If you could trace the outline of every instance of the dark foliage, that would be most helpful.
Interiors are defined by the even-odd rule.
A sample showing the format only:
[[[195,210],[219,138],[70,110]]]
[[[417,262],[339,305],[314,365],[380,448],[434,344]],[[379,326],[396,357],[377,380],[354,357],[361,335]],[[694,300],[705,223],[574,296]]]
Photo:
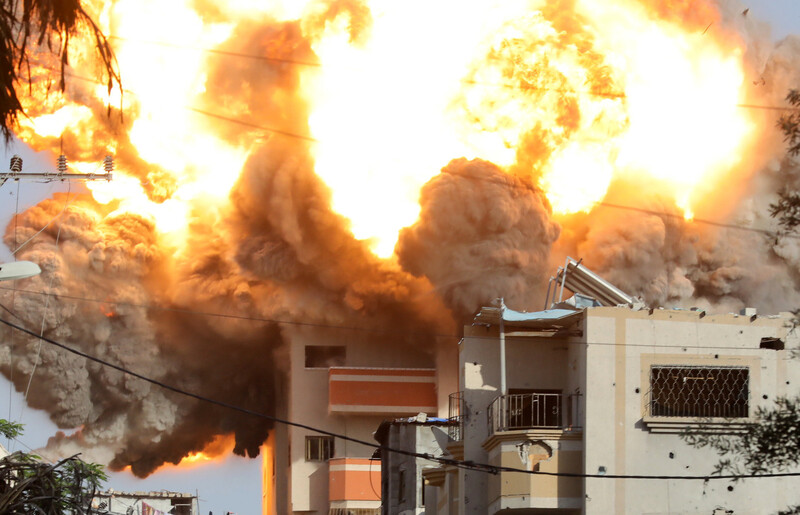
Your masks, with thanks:
[[[111,47],[99,28],[83,8],[78,0],[0,0],[0,95],[0,128],[7,143],[12,138],[12,129],[23,111],[17,92],[29,64],[28,53],[32,47],[38,48],[45,47],[60,57],[60,86],[63,91],[65,85],[65,69],[69,63],[68,56],[70,38],[83,29],[88,31],[95,40],[97,52],[106,74],[109,92],[115,82],[119,85],[119,75]]]
[[[793,231],[800,223],[800,193],[796,191],[787,190],[783,190],[778,193],[779,198],[778,201],[769,205],[769,212],[771,217],[777,218],[780,226],[787,231]]]
[[[756,409],[754,423],[748,424],[741,433],[726,435],[715,433],[706,433],[701,430],[685,432],[684,438],[689,444],[698,447],[709,447],[717,451],[722,456],[713,473],[728,473],[737,475],[760,474],[778,471],[785,471],[800,465],[800,397],[776,399],[774,407],[766,408],[760,407]]]
[[[784,140],[788,146],[787,153],[792,156],[800,155],[800,90],[792,90],[787,94],[786,99],[793,109],[780,117],[777,124],[784,135]],[[770,204],[769,208],[770,216],[777,218],[781,227],[788,232],[794,231],[800,224],[800,193],[788,189],[778,192],[779,200],[775,203]]]
[[[38,456],[28,453],[17,452],[0,459],[0,513],[52,515],[79,515],[93,513],[91,502],[102,481],[107,479],[101,466],[84,462],[76,456],[69,457],[54,464],[45,463]],[[13,439],[21,433],[21,426],[0,419],[0,434]]]

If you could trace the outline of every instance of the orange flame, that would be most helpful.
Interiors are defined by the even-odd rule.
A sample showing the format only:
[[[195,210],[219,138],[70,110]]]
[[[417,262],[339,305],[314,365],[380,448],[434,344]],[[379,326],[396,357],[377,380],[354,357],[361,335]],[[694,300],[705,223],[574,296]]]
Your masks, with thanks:
[[[116,315],[116,311],[110,306],[105,304],[100,304],[100,310],[105,317],[111,318],[115,316]]]
[[[212,441],[201,451],[190,454],[186,456],[175,466],[179,468],[191,467],[192,466],[221,461],[227,456],[231,454],[235,445],[235,437],[232,435],[216,435]]]
[[[469,5],[450,0],[433,4],[376,0],[369,3],[369,20],[358,20],[359,12],[344,10],[321,29],[304,25],[322,67],[305,69],[298,87],[309,103],[316,173],[333,189],[333,208],[351,220],[354,237],[369,240],[377,255],[391,255],[399,230],[417,220],[419,188],[454,157],[481,158],[537,180],[557,213],[587,211],[603,199],[612,180],[631,175],[651,178],[659,194],[670,196],[690,219],[699,200],[698,185],[719,180],[740,162],[743,144],[756,132],[753,121],[736,105],[743,100],[743,51],[739,42],[711,26],[720,19],[711,2],[661,1],[650,7],[632,0],[582,1],[493,0]],[[192,209],[214,210],[223,204],[256,140],[246,137],[234,143],[221,138],[214,124],[191,109],[207,90],[207,61],[201,49],[212,49],[228,39],[238,23],[263,17],[310,20],[319,13],[314,3],[288,1],[266,8],[251,0],[225,3],[213,17],[196,11],[197,3],[122,0],[97,6],[97,19],[112,37],[126,90],[126,114],[132,121],[127,136],[141,158],[172,175],[173,184],[154,196],[148,172],[119,169],[113,182],[89,184],[98,203],[117,202],[117,212],[133,212],[149,218],[179,246]],[[100,135],[103,127],[91,128],[93,110],[56,94],[50,101],[29,101],[32,119],[21,122],[20,137],[34,144],[73,130],[87,138]],[[117,105],[122,92],[95,87],[89,104]],[[113,139],[96,137],[105,146],[99,154],[117,150]],[[91,66],[91,59],[79,57],[71,64],[78,70]],[[95,164],[77,162],[73,166],[88,172]]]

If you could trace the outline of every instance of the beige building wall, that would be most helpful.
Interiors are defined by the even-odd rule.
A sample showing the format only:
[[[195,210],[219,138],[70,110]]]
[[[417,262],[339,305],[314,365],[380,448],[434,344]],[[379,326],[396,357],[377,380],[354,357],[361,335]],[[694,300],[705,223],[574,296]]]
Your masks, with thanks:
[[[544,337],[531,330],[506,324],[507,388],[558,390],[581,396],[575,429],[570,441],[549,440],[533,433],[524,436],[508,431],[489,438],[486,408],[500,393],[499,329],[496,325],[467,326],[459,351],[459,379],[466,401],[463,448],[464,458],[475,462],[523,466],[519,444],[540,442],[570,453],[557,456],[541,466],[551,468],[567,462],[586,474],[623,475],[665,475],[678,476],[710,474],[720,458],[713,450],[690,447],[679,433],[702,422],[703,426],[730,431],[743,421],[649,416],[650,366],[744,367],[748,370],[749,416],[759,406],[771,406],[777,396],[798,394],[800,383],[800,360],[792,357],[792,349],[798,349],[798,336],[791,331],[790,316],[710,315],[697,311],[670,310],[636,311],[625,308],[589,308],[573,336]],[[792,487],[792,478],[749,479],[735,483],[724,480],[666,480],[587,478],[569,486],[569,496],[558,494],[562,501],[547,500],[554,488],[546,487],[554,479],[524,476],[493,483],[486,473],[458,470],[459,498],[438,509],[439,513],[455,511],[466,514],[493,513],[501,508],[527,510],[533,507],[559,509],[556,513],[606,514],[611,513],[653,514],[710,514],[719,509],[748,514],[773,513],[800,502],[800,489]],[[781,338],[787,350],[760,348],[762,338]],[[533,503],[523,495],[529,492],[541,498]],[[579,499],[577,508],[569,503]]]
[[[800,383],[800,362],[792,359],[790,347],[797,347],[797,337],[789,332],[789,317],[756,317],[733,315],[705,315],[701,312],[668,310],[636,311],[614,308],[594,308],[586,312],[587,408],[585,435],[585,471],[591,475],[605,468],[606,474],[645,475],[704,475],[710,473],[720,457],[711,450],[691,447],[682,440],[679,434],[691,419],[680,419],[666,425],[649,416],[646,409],[650,383],[650,365],[725,366],[747,367],[749,371],[749,409],[751,416],[757,405],[770,406],[777,396],[797,394]],[[791,479],[747,479],[734,484],[724,480],[701,481],[679,480],[620,480],[586,479],[586,513],[713,513],[714,508],[732,509],[735,514],[776,512],[800,501],[797,489],[790,488]],[[778,351],[758,348],[763,337],[779,337],[787,343],[787,350]]]
[[[437,356],[433,349],[410,349],[404,346],[390,346],[380,341],[380,336],[371,333],[347,331],[332,335],[330,330],[302,329],[292,330],[288,351],[290,366],[286,400],[286,415],[289,420],[368,442],[375,442],[373,434],[383,420],[387,418],[387,414],[353,414],[329,413],[329,371],[327,367],[305,368],[305,349],[307,345],[338,345],[346,347],[346,359],[344,365],[350,367],[397,368],[434,368],[437,363]],[[290,427],[285,429],[285,442],[276,437],[276,461],[279,465],[284,455],[287,481],[284,490],[287,494],[283,513],[297,512],[327,514],[329,509],[328,481],[329,470],[327,461],[308,462],[305,458],[305,437],[319,434],[302,428]],[[336,438],[334,458],[371,458],[375,448]],[[442,359],[443,366],[436,374],[446,383],[455,384],[455,361],[448,368]],[[437,396],[447,398],[449,387],[437,389]],[[278,499],[282,495],[278,487]],[[446,400],[443,409],[447,410]]]

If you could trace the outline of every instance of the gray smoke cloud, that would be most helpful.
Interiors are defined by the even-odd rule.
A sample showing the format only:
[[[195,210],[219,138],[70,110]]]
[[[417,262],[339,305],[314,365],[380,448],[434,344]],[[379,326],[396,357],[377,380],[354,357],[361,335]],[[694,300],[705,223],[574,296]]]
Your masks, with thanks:
[[[559,235],[560,228],[550,217],[549,206],[542,192],[525,180],[506,174],[494,164],[485,161],[458,159],[449,164],[423,188],[420,198],[421,210],[418,222],[402,231],[396,250],[401,266],[412,273],[429,278],[444,301],[458,319],[465,321],[492,298],[503,297],[510,306],[540,307],[543,300],[544,280],[549,272],[549,258],[550,248]]]

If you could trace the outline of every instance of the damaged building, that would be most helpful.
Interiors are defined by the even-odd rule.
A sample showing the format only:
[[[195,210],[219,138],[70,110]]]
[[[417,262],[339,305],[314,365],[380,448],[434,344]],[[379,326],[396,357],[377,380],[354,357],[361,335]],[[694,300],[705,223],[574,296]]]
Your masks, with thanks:
[[[551,282],[547,310],[528,313],[515,311],[499,303],[482,309],[465,331],[458,352],[459,391],[451,396],[449,440],[442,455],[458,460],[463,466],[425,463],[419,473],[423,493],[414,508],[392,509],[392,503],[384,503],[384,514],[407,513],[446,515],[513,514],[702,513],[769,513],[800,502],[800,492],[790,486],[793,478],[780,477],[731,480],[705,480],[720,458],[712,449],[691,447],[682,436],[687,429],[733,435],[752,420],[758,406],[770,407],[777,397],[796,395],[800,384],[800,362],[791,357],[798,344],[791,313],[763,316],[750,308],[734,314],[708,314],[702,310],[648,309],[571,258]],[[384,480],[405,486],[397,471],[384,469]],[[387,495],[399,500],[408,494],[389,490]],[[566,289],[577,294],[563,302]],[[394,431],[404,430],[403,424],[394,424]],[[488,464],[484,470],[469,464]]]

